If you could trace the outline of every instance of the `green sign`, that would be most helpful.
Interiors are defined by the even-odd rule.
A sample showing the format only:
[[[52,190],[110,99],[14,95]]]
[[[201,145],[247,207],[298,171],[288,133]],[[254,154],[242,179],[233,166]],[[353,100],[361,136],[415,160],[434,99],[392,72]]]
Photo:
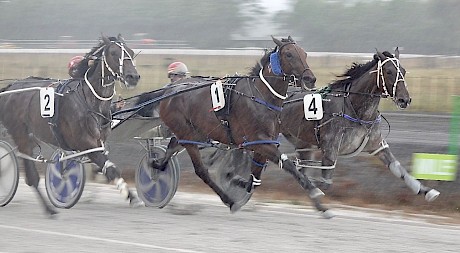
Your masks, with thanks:
[[[451,181],[455,181],[457,169],[457,155],[440,154],[418,153],[413,153],[412,170],[412,174],[415,178],[420,179],[434,180]]]

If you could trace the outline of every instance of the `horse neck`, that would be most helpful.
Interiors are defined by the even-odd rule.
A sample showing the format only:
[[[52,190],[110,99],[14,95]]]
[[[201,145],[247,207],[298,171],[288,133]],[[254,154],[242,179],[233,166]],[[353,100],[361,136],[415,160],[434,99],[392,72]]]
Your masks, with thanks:
[[[114,93],[114,78],[110,72],[110,71],[105,68],[102,58],[98,63],[93,66],[94,70],[93,71],[89,70],[85,75],[86,75],[83,87],[84,91],[86,97],[91,97],[93,102],[94,100],[96,104],[110,104],[111,99],[106,99],[108,100],[98,98],[97,96],[104,98],[110,98]]]
[[[267,82],[276,93],[282,96],[286,95],[288,87],[288,81],[284,80],[284,78],[275,75],[270,71],[269,71],[268,67],[263,67],[263,76]],[[280,98],[272,92],[262,80],[261,78],[255,78],[255,86],[262,96],[263,96],[264,100],[278,106],[282,106],[284,99]]]
[[[349,99],[351,103],[356,114],[363,119],[371,119],[375,118],[378,113],[378,107],[380,102],[381,94],[377,86],[376,79],[377,77],[375,72],[373,73],[365,73],[360,77],[353,81],[352,82],[349,90],[350,92]]]

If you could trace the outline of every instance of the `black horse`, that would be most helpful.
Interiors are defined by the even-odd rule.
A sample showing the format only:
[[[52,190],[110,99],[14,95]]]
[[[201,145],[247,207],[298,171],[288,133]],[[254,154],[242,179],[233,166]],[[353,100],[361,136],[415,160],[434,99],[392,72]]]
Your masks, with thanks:
[[[338,156],[353,156],[363,152],[368,152],[372,155],[376,155],[390,170],[395,176],[403,180],[410,189],[416,194],[423,194],[428,202],[438,198],[439,192],[423,185],[409,174],[394,157],[381,133],[380,125],[381,117],[378,108],[381,98],[390,97],[399,109],[405,109],[411,101],[404,76],[406,72],[399,62],[399,51],[397,49],[394,56],[388,52],[377,52],[372,60],[363,64],[354,63],[339,79],[318,92],[321,96],[324,115],[320,120],[307,120],[305,116],[305,110],[309,111],[320,110],[313,101],[304,105],[304,97],[312,94],[307,92],[299,92],[289,98],[285,103],[281,117],[281,133],[295,146],[298,156],[298,168],[317,168],[322,169],[322,176],[319,180],[325,189],[332,184],[332,176]],[[322,159],[320,165],[312,164],[312,155],[316,150],[320,150]]]
[[[290,38],[280,40],[272,38],[276,45],[275,49],[266,53],[252,70],[248,77],[235,78],[224,85],[225,105],[220,111],[214,113],[216,106],[213,102],[211,93],[209,89],[198,89],[171,97],[160,102],[160,116],[163,121],[177,137],[171,138],[164,158],[151,161],[154,169],[164,169],[170,157],[184,146],[191,159],[196,173],[205,183],[215,191],[232,212],[238,210],[244,204],[235,199],[212,180],[205,165],[200,157],[199,146],[217,141],[223,144],[227,144],[231,147],[249,150],[252,154],[253,161],[251,167],[253,174],[246,179],[235,175],[233,182],[250,193],[255,186],[260,185],[261,174],[268,160],[280,165],[283,169],[292,174],[303,188],[308,191],[318,210],[324,212],[328,210],[320,204],[319,198],[323,193],[311,183],[308,178],[296,169],[294,163],[278,150],[279,120],[282,106],[290,83],[301,83],[310,89],[314,87],[316,79],[308,65],[306,52]],[[172,88],[169,92],[173,93],[185,88],[180,86]],[[213,93],[217,90],[210,89]]]
[[[38,188],[39,176],[31,156],[34,148],[38,145],[38,140],[69,151],[83,151],[104,146],[105,141],[111,130],[110,125],[111,121],[110,104],[115,92],[115,81],[119,80],[128,87],[136,86],[140,77],[133,62],[134,53],[125,43],[120,35],[116,38],[103,36],[99,44],[90,51],[79,64],[76,78],[63,81],[35,77],[31,77],[17,81],[0,90],[0,92],[4,92],[37,87],[54,87],[56,96],[54,117],[48,118],[41,117],[39,94],[37,90],[22,91],[17,93],[9,94],[0,97],[0,120],[6,128],[18,147],[19,155],[23,158],[26,175],[26,182],[29,186],[33,186],[49,214],[56,214],[55,210],[48,205]],[[138,202],[137,196],[129,190],[121,176],[121,171],[109,160],[105,152],[94,152],[87,155],[90,160],[97,165],[110,181],[115,180],[122,193],[129,198],[131,202]]]

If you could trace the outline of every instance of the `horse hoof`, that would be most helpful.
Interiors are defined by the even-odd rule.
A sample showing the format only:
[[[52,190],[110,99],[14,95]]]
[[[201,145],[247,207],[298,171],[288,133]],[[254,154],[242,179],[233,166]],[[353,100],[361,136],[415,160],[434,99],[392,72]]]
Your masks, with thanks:
[[[311,199],[315,199],[319,197],[321,197],[325,195],[319,188],[315,188],[312,190],[311,191],[309,195]]]
[[[130,199],[130,207],[134,208],[143,207],[145,206],[145,203],[138,198],[132,198],[134,199]]]
[[[232,204],[230,207],[230,211],[232,214],[240,210],[243,205],[236,203]]]
[[[440,194],[440,192],[434,189],[432,189],[426,193],[425,197],[426,201],[431,202],[435,200]]]
[[[321,213],[323,218],[328,219],[330,219],[336,216],[336,214],[330,210],[327,210]]]

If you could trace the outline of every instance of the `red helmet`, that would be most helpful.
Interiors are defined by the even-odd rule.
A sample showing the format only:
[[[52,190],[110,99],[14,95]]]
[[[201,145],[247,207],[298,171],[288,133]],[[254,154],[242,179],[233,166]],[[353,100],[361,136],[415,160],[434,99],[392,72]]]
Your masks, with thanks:
[[[168,69],[168,79],[172,74],[177,75],[179,75],[184,76],[188,74],[189,74],[188,68],[187,67],[184,63],[180,62],[174,62],[170,64],[167,69]]]
[[[85,58],[82,56],[75,56],[71,58],[68,64],[68,69],[69,69],[75,66],[83,59]]]
[[[76,78],[78,73],[77,74],[78,68],[77,69],[78,64],[85,58],[82,56],[75,56],[73,57],[72,57],[68,64],[68,73],[71,77]]]

